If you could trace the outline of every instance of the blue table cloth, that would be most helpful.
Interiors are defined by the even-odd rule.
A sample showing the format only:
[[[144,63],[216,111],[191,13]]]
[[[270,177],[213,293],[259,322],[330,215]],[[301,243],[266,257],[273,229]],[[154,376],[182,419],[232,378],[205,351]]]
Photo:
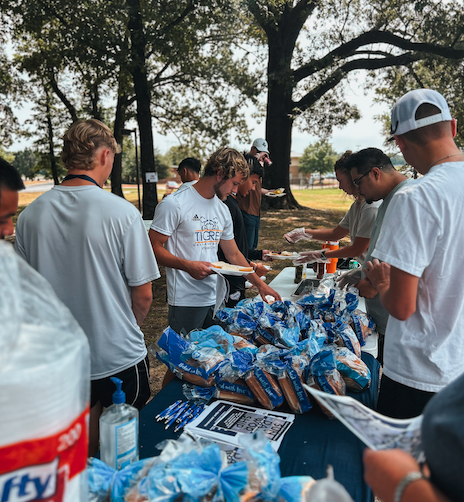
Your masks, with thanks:
[[[370,502],[374,500],[371,490],[363,480],[362,454],[365,446],[356,436],[337,420],[330,420],[315,406],[308,413],[296,416],[294,423],[287,433],[279,450],[281,461],[280,465],[282,476],[309,475],[317,479],[325,477],[327,465],[333,465],[335,479],[344,486],[355,502]],[[151,400],[140,413],[140,459],[158,455],[157,444],[166,439],[177,439],[182,432],[174,433],[172,427],[165,431],[165,422],[156,422],[154,417],[178,399],[186,400],[182,393],[182,381],[174,379]],[[370,388],[360,393],[348,392],[348,394],[372,409],[376,409],[379,383],[379,363],[370,354],[362,353],[362,358],[371,371],[372,377]],[[289,411],[283,408],[278,411]]]

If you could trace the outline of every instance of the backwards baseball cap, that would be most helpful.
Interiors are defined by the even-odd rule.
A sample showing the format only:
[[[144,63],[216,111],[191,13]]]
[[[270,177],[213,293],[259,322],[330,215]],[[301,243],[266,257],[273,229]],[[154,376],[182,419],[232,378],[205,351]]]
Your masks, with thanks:
[[[257,139],[255,139],[252,145],[254,147],[260,152],[265,152],[269,154],[268,145],[267,141],[265,139],[259,138]]]
[[[391,127],[390,132],[392,136],[388,139],[391,141],[395,135],[401,135],[411,131],[436,123],[444,121],[450,121],[452,118],[448,105],[444,97],[436,91],[428,89],[417,89],[409,92],[400,98],[395,104],[392,110],[391,117]],[[435,106],[441,111],[438,114],[416,120],[414,115],[421,104],[430,104]]]

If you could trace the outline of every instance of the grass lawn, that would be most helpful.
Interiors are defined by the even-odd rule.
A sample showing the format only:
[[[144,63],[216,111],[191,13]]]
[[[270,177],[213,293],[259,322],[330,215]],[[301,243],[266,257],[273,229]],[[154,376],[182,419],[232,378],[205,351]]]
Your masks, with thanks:
[[[303,241],[292,246],[283,239],[283,234],[296,227],[317,228],[332,228],[337,225],[352,203],[351,199],[344,196],[342,191],[335,189],[309,189],[307,190],[297,190],[293,192],[296,199],[305,209],[298,210],[266,211],[262,213],[260,232],[259,248],[277,251],[287,250],[298,251],[306,249],[320,249],[321,244],[316,241],[309,242]],[[148,348],[154,345],[167,325],[166,280],[164,268],[161,266],[161,278],[153,282],[153,302],[149,313],[142,327]],[[165,366],[160,364],[155,358],[150,356],[151,366],[150,370],[152,391],[153,395],[159,391],[162,378],[165,372]],[[271,264],[272,269],[268,274],[266,283],[271,281],[284,267],[290,266],[292,262],[282,261],[276,261]],[[19,212],[41,194],[37,193],[19,193]],[[137,205],[137,188],[124,188],[124,193],[127,200]],[[258,292],[253,288],[247,292],[249,296],[255,296]],[[159,190],[158,194],[160,201],[164,191]],[[340,245],[345,245],[349,242],[345,238]]]

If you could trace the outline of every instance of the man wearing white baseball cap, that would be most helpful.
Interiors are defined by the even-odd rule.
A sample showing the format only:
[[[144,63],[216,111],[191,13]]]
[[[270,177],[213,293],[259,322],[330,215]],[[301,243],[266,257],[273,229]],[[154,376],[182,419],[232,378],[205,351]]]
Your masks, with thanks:
[[[382,303],[390,315],[385,336],[384,373],[382,378],[378,406],[378,411],[387,415],[402,418],[419,415],[431,397],[464,372],[464,296],[462,292],[464,281],[464,267],[460,266],[464,241],[463,223],[464,219],[464,156],[455,144],[456,122],[451,116],[446,100],[438,92],[427,89],[417,89],[409,92],[396,102],[391,115],[391,132],[408,163],[424,176],[411,182],[394,196],[387,211],[381,233],[372,255],[375,259],[366,263],[366,276],[378,291]]]
[[[260,179],[253,190],[248,195],[244,197],[237,194],[237,201],[243,216],[249,250],[254,250],[257,248],[259,235],[260,221],[260,212],[262,195],[270,191],[262,187],[262,179]],[[247,161],[259,162],[263,168],[272,164],[269,155],[269,149],[267,141],[262,138],[256,138],[253,143],[249,153],[244,154]]]

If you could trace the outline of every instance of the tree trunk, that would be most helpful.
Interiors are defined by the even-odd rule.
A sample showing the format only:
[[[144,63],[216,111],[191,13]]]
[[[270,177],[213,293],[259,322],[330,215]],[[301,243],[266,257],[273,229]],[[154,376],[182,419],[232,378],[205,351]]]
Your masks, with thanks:
[[[276,36],[269,40],[268,85],[268,92],[266,126],[266,138],[269,144],[271,157],[273,164],[264,170],[264,188],[285,188],[286,196],[274,199],[264,197],[262,207],[266,209],[296,209],[301,207],[295,199],[290,189],[289,170],[291,159],[291,146],[293,119],[291,115],[292,111],[292,91],[293,85],[291,67],[291,58],[284,51],[280,37]]]
[[[118,97],[114,125],[114,137],[118,144],[122,145],[123,138],[122,133],[125,123],[125,117],[127,96],[121,95],[118,91]],[[125,199],[122,188],[122,153],[115,155],[113,167],[111,175],[111,192]]]
[[[151,172],[156,172],[153,141],[152,124],[152,119],[150,107],[150,95],[148,83],[145,55],[145,39],[141,11],[140,0],[127,0],[129,15],[128,29],[130,30],[132,63],[131,70],[137,102],[137,119],[140,137],[141,171],[143,190],[143,207],[142,211],[144,219],[152,219],[154,215],[154,211],[158,202],[157,195],[157,183],[147,183],[146,178],[146,173]]]
[[[49,99],[49,95],[47,91],[46,100],[46,109],[47,125],[48,133],[49,155],[51,167],[51,170],[54,182],[55,185],[59,185],[58,173],[57,168],[56,161],[54,153],[54,144],[53,129],[51,113],[51,109]]]

